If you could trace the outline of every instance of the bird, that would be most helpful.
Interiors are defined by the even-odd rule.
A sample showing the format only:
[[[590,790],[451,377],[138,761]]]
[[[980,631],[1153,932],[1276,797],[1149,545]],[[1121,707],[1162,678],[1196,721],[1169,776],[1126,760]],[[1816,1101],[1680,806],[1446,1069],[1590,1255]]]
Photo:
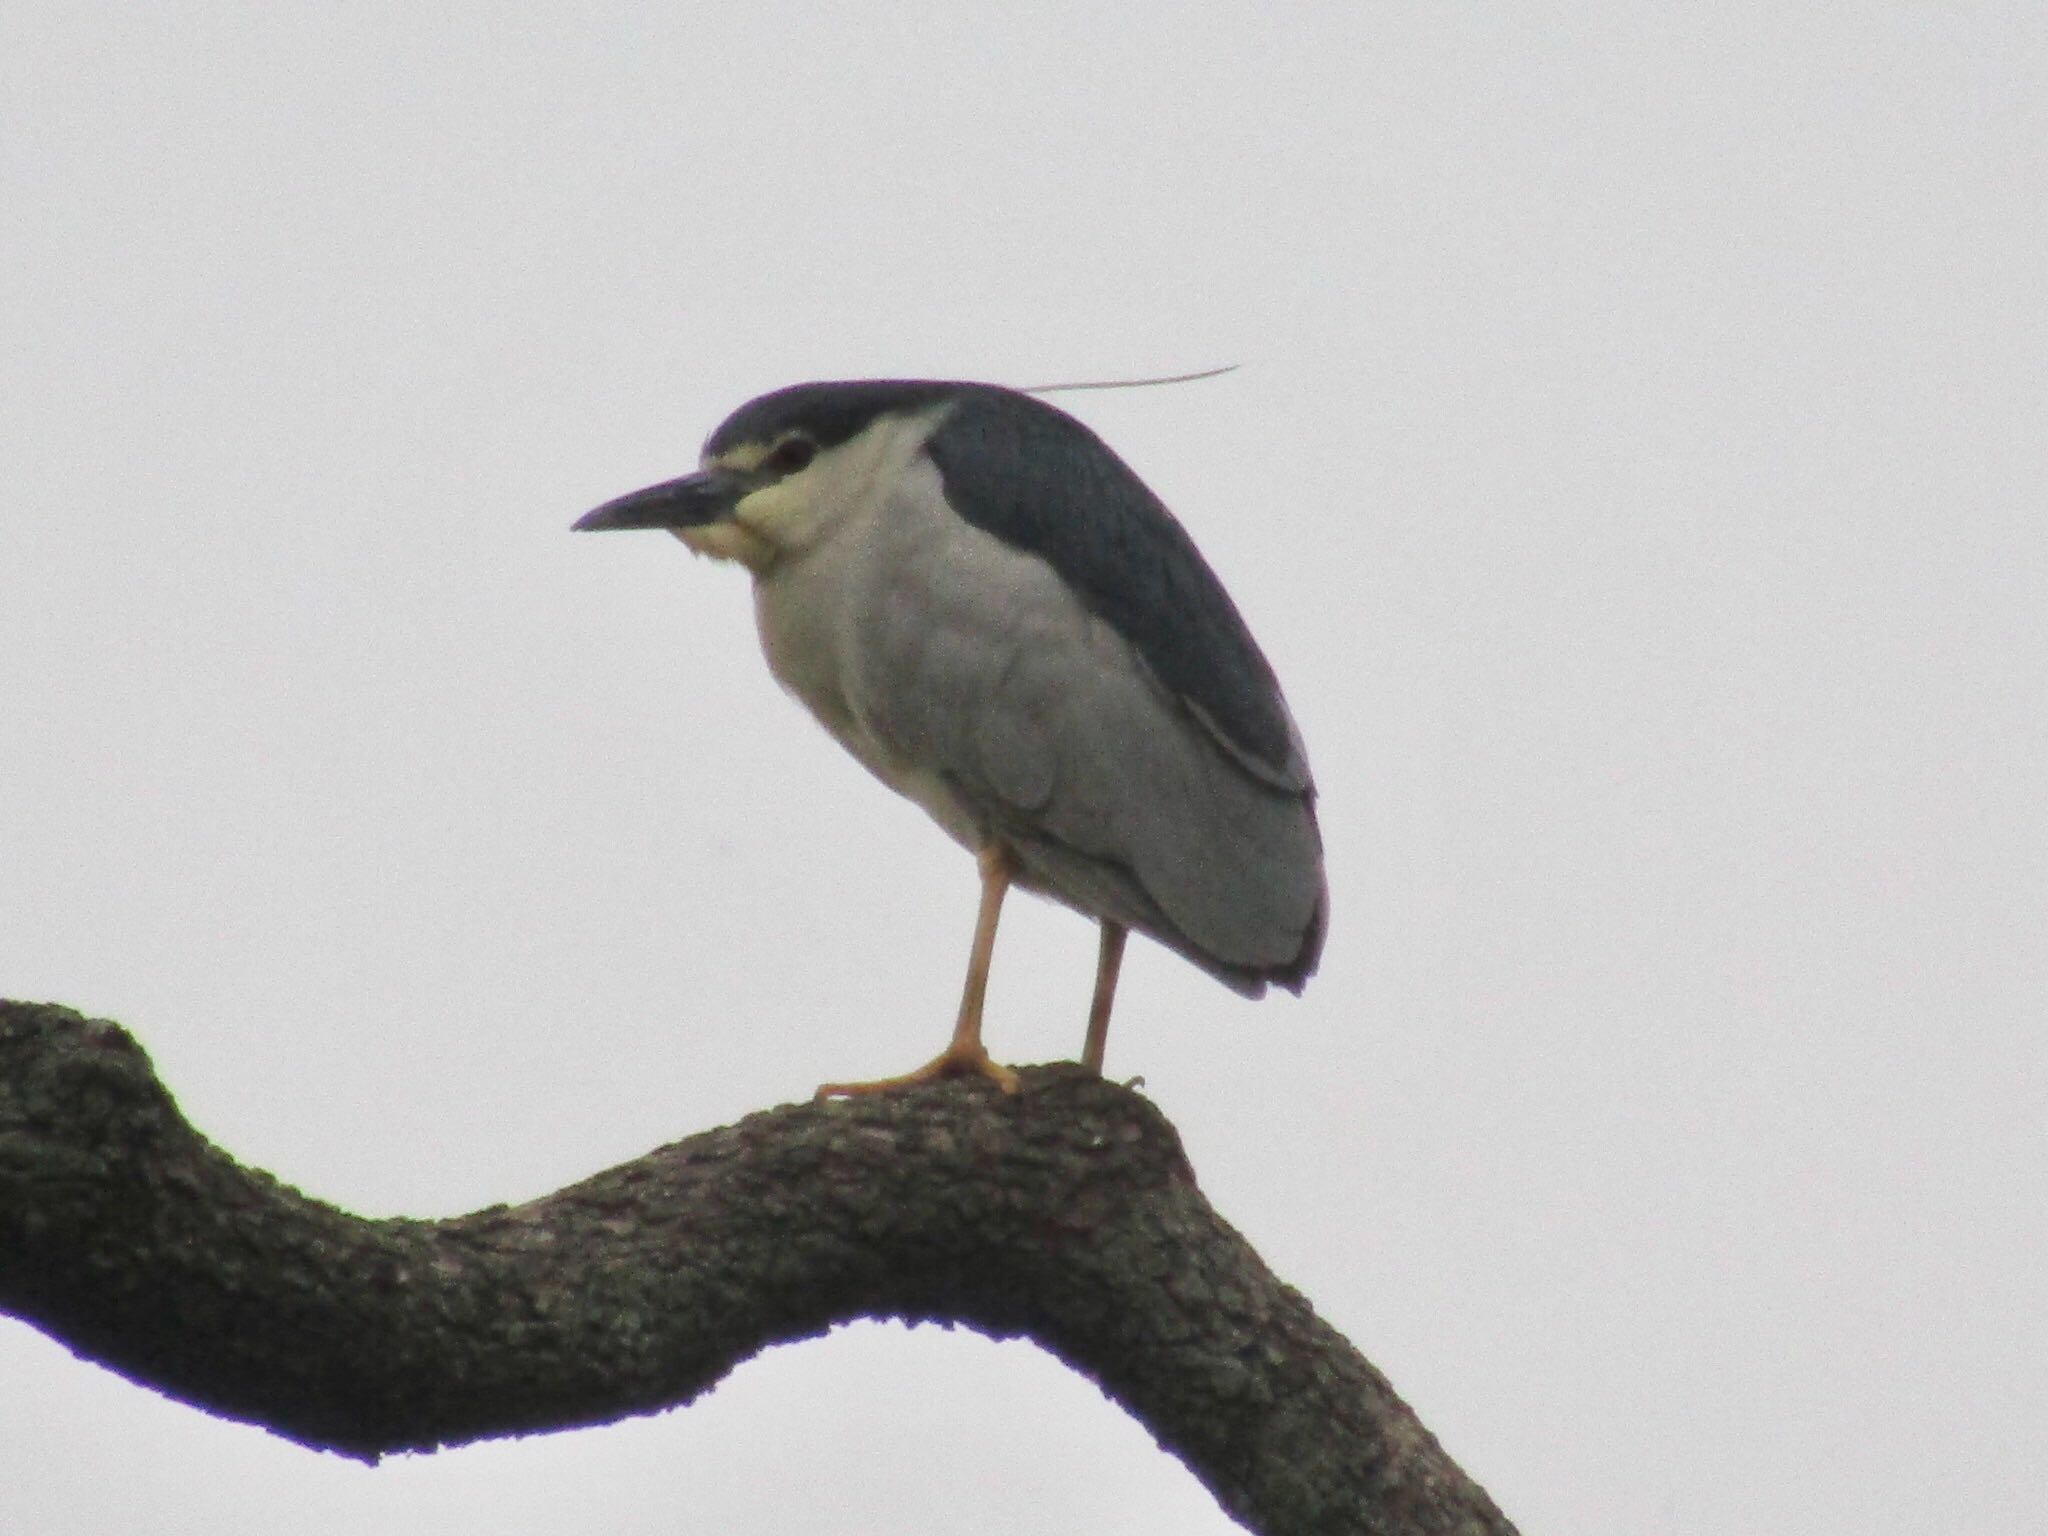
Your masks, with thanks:
[[[1020,1079],[983,1045],[982,1016],[998,920],[1012,886],[1049,897],[1099,924],[1098,960],[1080,1062],[1099,1075],[1128,932],[1145,934],[1248,998],[1276,985],[1298,994],[1318,965],[1328,924],[1328,889],[1307,750],[1270,664],[1183,526],[1126,463],[1083,422],[1032,393],[989,383],[888,379],[812,382],[781,388],[740,405],[706,439],[696,471],[604,502],[572,524],[576,531],[667,529],[694,553],[741,565],[751,574],[757,631],[771,674],[875,777],[919,806],[978,862],[980,900],[961,999],[946,1049],[915,1071],[872,1081],[824,1084],[819,1098],[877,1093],[943,1078],[977,1075],[1014,1094]]]

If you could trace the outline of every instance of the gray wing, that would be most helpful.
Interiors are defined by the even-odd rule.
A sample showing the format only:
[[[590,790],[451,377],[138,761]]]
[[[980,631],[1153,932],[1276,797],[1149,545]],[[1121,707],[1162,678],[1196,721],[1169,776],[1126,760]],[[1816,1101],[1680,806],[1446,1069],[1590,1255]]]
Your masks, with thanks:
[[[897,553],[876,600],[860,618],[862,667],[848,693],[866,731],[899,764],[937,778],[981,831],[1003,837],[1022,857],[1025,881],[1082,910],[1149,933],[1239,990],[1255,995],[1271,980],[1298,990],[1320,953],[1326,898],[1312,790],[1283,704],[1279,718],[1291,773],[1253,764],[1157,673],[1115,626],[1087,609],[1048,563],[970,526],[943,520]]]
[[[1227,593],[1177,520],[1133,471],[1083,423],[1034,397],[990,386],[965,386],[926,445],[954,507],[974,525],[1050,565],[1086,609],[1118,632],[1169,692],[1185,701],[1248,766],[1299,789],[1309,786],[1305,758],[1275,677]]]

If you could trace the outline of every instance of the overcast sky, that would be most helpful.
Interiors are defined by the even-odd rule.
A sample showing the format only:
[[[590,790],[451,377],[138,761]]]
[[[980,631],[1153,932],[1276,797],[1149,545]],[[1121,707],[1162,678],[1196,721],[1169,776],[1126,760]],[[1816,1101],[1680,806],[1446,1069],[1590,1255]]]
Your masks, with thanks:
[[[1526,1532],[2021,1531],[2048,1501],[2048,1048],[2043,1045],[2048,556],[2043,520],[2048,25],[2038,5],[397,6],[12,4],[0,21],[0,991],[119,1019],[140,1037],[193,1122],[235,1156],[359,1212],[431,1216],[530,1197],[752,1109],[921,1062],[948,1030],[975,905],[972,861],[845,758],[765,674],[742,577],[657,538],[571,538],[583,509],[692,465],[702,436],[744,398],[802,378],[917,374],[1030,383],[1244,365],[1199,386],[1067,398],[1175,507],[1237,598],[1287,686],[1321,783],[1334,916],[1324,968],[1303,999],[1246,1003],[1155,946],[1133,944],[1108,1066],[1146,1079],[1220,1209],[1378,1365]],[[14,1323],[0,1324],[0,1525],[19,1532],[461,1533],[1230,1531],[1206,1493],[1092,1388],[1028,1346],[870,1325],[756,1360],[693,1408],[624,1425],[361,1468],[156,1398]],[[987,1033],[1009,1060],[1071,1056],[1080,1044],[1094,936],[1072,913],[1015,901],[998,946]]]

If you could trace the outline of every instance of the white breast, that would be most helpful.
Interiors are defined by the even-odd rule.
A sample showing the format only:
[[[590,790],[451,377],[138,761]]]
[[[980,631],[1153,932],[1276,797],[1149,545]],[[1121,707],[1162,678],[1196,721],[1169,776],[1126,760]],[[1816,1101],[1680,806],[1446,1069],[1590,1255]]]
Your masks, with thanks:
[[[982,845],[984,828],[932,767],[890,747],[872,728],[861,702],[886,685],[887,658],[872,653],[877,604],[902,600],[906,591],[930,579],[934,560],[943,568],[949,547],[965,533],[981,541],[990,537],[965,526],[944,505],[941,481],[928,459],[886,465],[889,490],[868,495],[866,486],[848,486],[846,501],[823,534],[756,577],[755,612],[761,643],[772,674],[851,753],[890,787],[924,808],[953,837],[971,850]]]

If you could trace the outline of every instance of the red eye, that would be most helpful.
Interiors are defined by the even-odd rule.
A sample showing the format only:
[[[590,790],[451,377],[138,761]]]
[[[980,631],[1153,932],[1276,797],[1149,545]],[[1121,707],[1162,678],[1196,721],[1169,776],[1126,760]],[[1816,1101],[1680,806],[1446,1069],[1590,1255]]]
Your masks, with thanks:
[[[766,461],[768,467],[781,474],[791,474],[801,471],[816,457],[817,445],[803,437],[791,437],[783,441],[772,450]]]

